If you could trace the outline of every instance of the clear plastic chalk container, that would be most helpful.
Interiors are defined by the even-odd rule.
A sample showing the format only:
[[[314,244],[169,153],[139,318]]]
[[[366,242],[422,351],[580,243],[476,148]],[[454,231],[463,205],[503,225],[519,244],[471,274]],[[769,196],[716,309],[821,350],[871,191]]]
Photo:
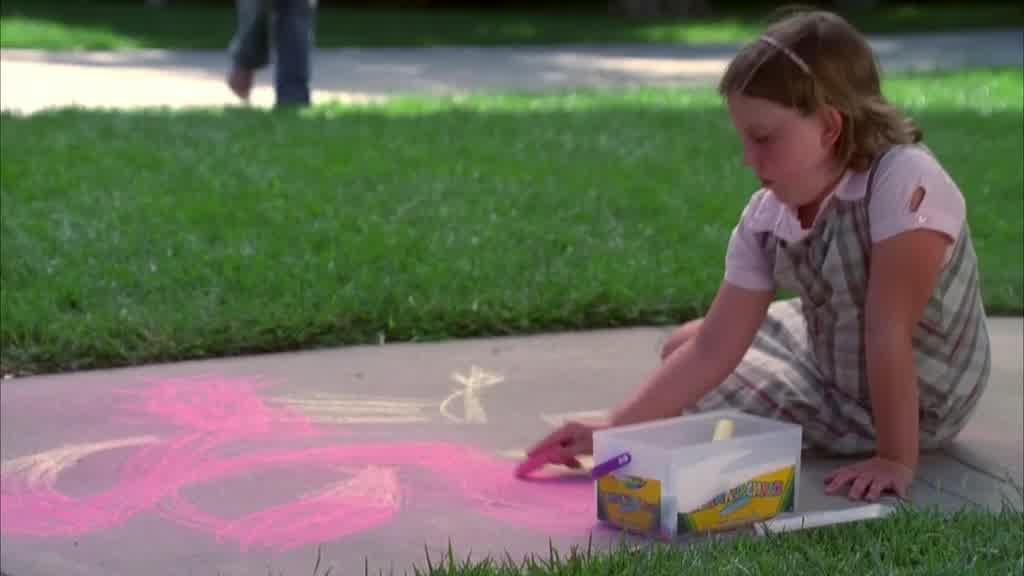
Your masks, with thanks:
[[[596,477],[595,486],[599,521],[628,531],[671,538],[683,533],[718,531],[751,525],[794,510],[797,506],[803,429],[797,425],[727,410],[690,415],[598,431],[594,435],[594,463],[605,470],[611,465],[616,468]]]

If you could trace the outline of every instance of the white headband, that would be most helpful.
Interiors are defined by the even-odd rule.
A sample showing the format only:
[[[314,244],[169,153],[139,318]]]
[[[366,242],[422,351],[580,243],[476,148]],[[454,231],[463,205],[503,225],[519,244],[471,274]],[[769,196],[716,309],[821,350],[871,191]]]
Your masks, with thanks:
[[[807,74],[813,76],[810,68],[804,60],[791,49],[770,36],[765,35],[760,37],[760,40],[766,42],[785,54],[791,61]]]

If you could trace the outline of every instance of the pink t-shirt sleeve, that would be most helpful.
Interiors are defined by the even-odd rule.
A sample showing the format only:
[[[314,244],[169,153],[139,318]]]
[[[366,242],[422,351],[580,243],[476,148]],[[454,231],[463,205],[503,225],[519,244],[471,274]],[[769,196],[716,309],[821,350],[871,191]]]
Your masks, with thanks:
[[[893,151],[879,166],[875,178],[869,210],[872,241],[878,242],[907,231],[921,229],[935,230],[948,236],[952,242],[956,241],[962,229],[966,214],[965,200],[957,186],[935,158],[922,148],[907,146]],[[914,194],[920,187],[920,204],[913,208]]]
[[[750,223],[751,216],[756,210],[763,198],[763,191],[753,196],[733,230],[728,245],[725,266],[725,281],[735,286],[754,291],[770,291],[775,289],[773,274],[774,262],[769,259]]]

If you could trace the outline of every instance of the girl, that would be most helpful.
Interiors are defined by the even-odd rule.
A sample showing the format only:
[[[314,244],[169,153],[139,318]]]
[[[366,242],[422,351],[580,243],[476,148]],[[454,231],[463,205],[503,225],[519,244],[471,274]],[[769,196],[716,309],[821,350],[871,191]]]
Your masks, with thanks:
[[[539,442],[528,455],[549,452],[551,462],[578,467],[577,455],[591,452],[593,430],[720,408],[730,408],[801,424],[806,446],[865,458],[829,474],[827,492],[833,495],[849,485],[849,498],[875,500],[886,490],[904,497],[918,465],[919,450],[938,448],[959,433],[988,383],[990,351],[975,254],[966,220],[964,200],[956,185],[921,142],[921,132],[882,96],[878,67],[868,42],[850,25],[836,14],[814,11],[788,16],[741,50],[725,71],[718,87],[743,146],[745,162],[763,184],[748,203],[729,241],[723,283],[706,317],[680,326],[663,347],[663,363],[637,395],[599,424],[568,423]],[[798,294],[796,299],[773,301],[779,288]]]

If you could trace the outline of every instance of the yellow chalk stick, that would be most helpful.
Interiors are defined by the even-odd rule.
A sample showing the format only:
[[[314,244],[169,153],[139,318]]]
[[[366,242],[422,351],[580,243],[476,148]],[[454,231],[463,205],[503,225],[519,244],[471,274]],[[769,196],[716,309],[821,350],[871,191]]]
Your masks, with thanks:
[[[732,438],[734,430],[734,424],[732,420],[726,419],[722,419],[717,422],[714,433],[713,441],[719,441],[728,440]]]

